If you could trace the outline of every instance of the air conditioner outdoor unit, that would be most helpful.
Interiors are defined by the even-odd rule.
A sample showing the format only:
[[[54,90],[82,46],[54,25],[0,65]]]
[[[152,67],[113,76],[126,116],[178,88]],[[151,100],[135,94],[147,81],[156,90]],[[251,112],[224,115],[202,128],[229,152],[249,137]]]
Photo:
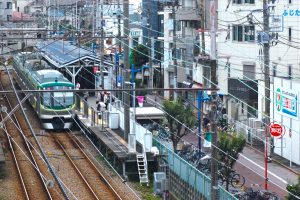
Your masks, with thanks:
[[[168,188],[166,176],[166,173],[164,172],[155,172],[154,175],[154,183],[153,181],[154,187],[154,193],[157,195],[162,195]]]

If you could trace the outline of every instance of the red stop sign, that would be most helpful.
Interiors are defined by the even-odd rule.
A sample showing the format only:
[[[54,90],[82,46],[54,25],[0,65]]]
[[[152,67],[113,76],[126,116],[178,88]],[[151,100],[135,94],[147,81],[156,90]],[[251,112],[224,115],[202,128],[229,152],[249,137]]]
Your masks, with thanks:
[[[270,133],[273,137],[277,138],[281,138],[284,134],[284,127],[277,123],[270,123],[269,127]]]

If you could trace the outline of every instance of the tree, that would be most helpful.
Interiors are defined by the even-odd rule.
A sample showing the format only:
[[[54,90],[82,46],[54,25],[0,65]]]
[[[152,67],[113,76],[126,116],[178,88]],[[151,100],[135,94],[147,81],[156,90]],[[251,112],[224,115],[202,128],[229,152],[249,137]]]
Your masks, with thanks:
[[[130,62],[131,60],[130,64],[134,64],[135,67],[140,67],[145,64],[149,61],[148,54],[148,50],[144,45],[138,44],[140,45],[135,46],[133,50],[131,51],[130,58]]]
[[[298,178],[298,183],[290,185],[287,186],[287,190],[292,194],[290,194],[285,198],[288,200],[295,200],[299,199],[300,195],[300,175]]]
[[[167,120],[168,126],[170,130],[170,139],[172,140],[173,144],[174,151],[176,152],[178,143],[183,136],[187,135],[189,131],[186,127],[193,127],[195,124],[196,120],[194,116],[193,109],[189,106],[185,106],[180,98],[179,97],[177,101],[173,101],[167,100],[163,103],[163,108],[166,112],[165,116]]]
[[[232,169],[239,155],[239,154],[243,149],[246,143],[246,142],[245,138],[239,135],[235,134],[229,136],[228,134],[224,133],[219,133],[219,136],[217,145],[220,150],[219,152],[218,150],[218,160],[221,161],[222,165],[222,170],[221,172],[225,180],[226,188],[226,190],[228,190]]]

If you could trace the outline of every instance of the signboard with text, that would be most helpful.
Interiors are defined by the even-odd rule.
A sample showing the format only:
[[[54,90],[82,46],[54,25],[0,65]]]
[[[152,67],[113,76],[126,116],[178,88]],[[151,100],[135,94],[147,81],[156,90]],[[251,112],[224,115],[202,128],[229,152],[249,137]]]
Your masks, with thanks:
[[[275,89],[274,100],[275,100],[276,112],[277,112],[283,115],[294,119],[298,119],[298,92],[292,90],[286,89],[282,87],[279,87]]]
[[[258,92],[257,94],[258,88],[258,86],[257,81],[247,80],[240,79],[234,78],[228,78],[228,93],[240,99],[248,102],[249,101],[256,101],[257,103],[258,96]]]
[[[272,122],[274,123],[270,123],[269,126],[271,136],[278,139],[282,138],[285,133],[285,127],[280,124],[276,122]]]

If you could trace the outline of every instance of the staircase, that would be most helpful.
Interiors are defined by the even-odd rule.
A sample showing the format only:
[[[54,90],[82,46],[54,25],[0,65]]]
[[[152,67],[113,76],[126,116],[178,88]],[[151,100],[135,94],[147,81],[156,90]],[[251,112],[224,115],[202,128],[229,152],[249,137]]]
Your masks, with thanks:
[[[148,173],[148,169],[147,162],[146,153],[143,153],[139,154],[139,152],[136,156],[137,158],[138,172],[139,174],[140,184],[145,183],[149,184]]]

